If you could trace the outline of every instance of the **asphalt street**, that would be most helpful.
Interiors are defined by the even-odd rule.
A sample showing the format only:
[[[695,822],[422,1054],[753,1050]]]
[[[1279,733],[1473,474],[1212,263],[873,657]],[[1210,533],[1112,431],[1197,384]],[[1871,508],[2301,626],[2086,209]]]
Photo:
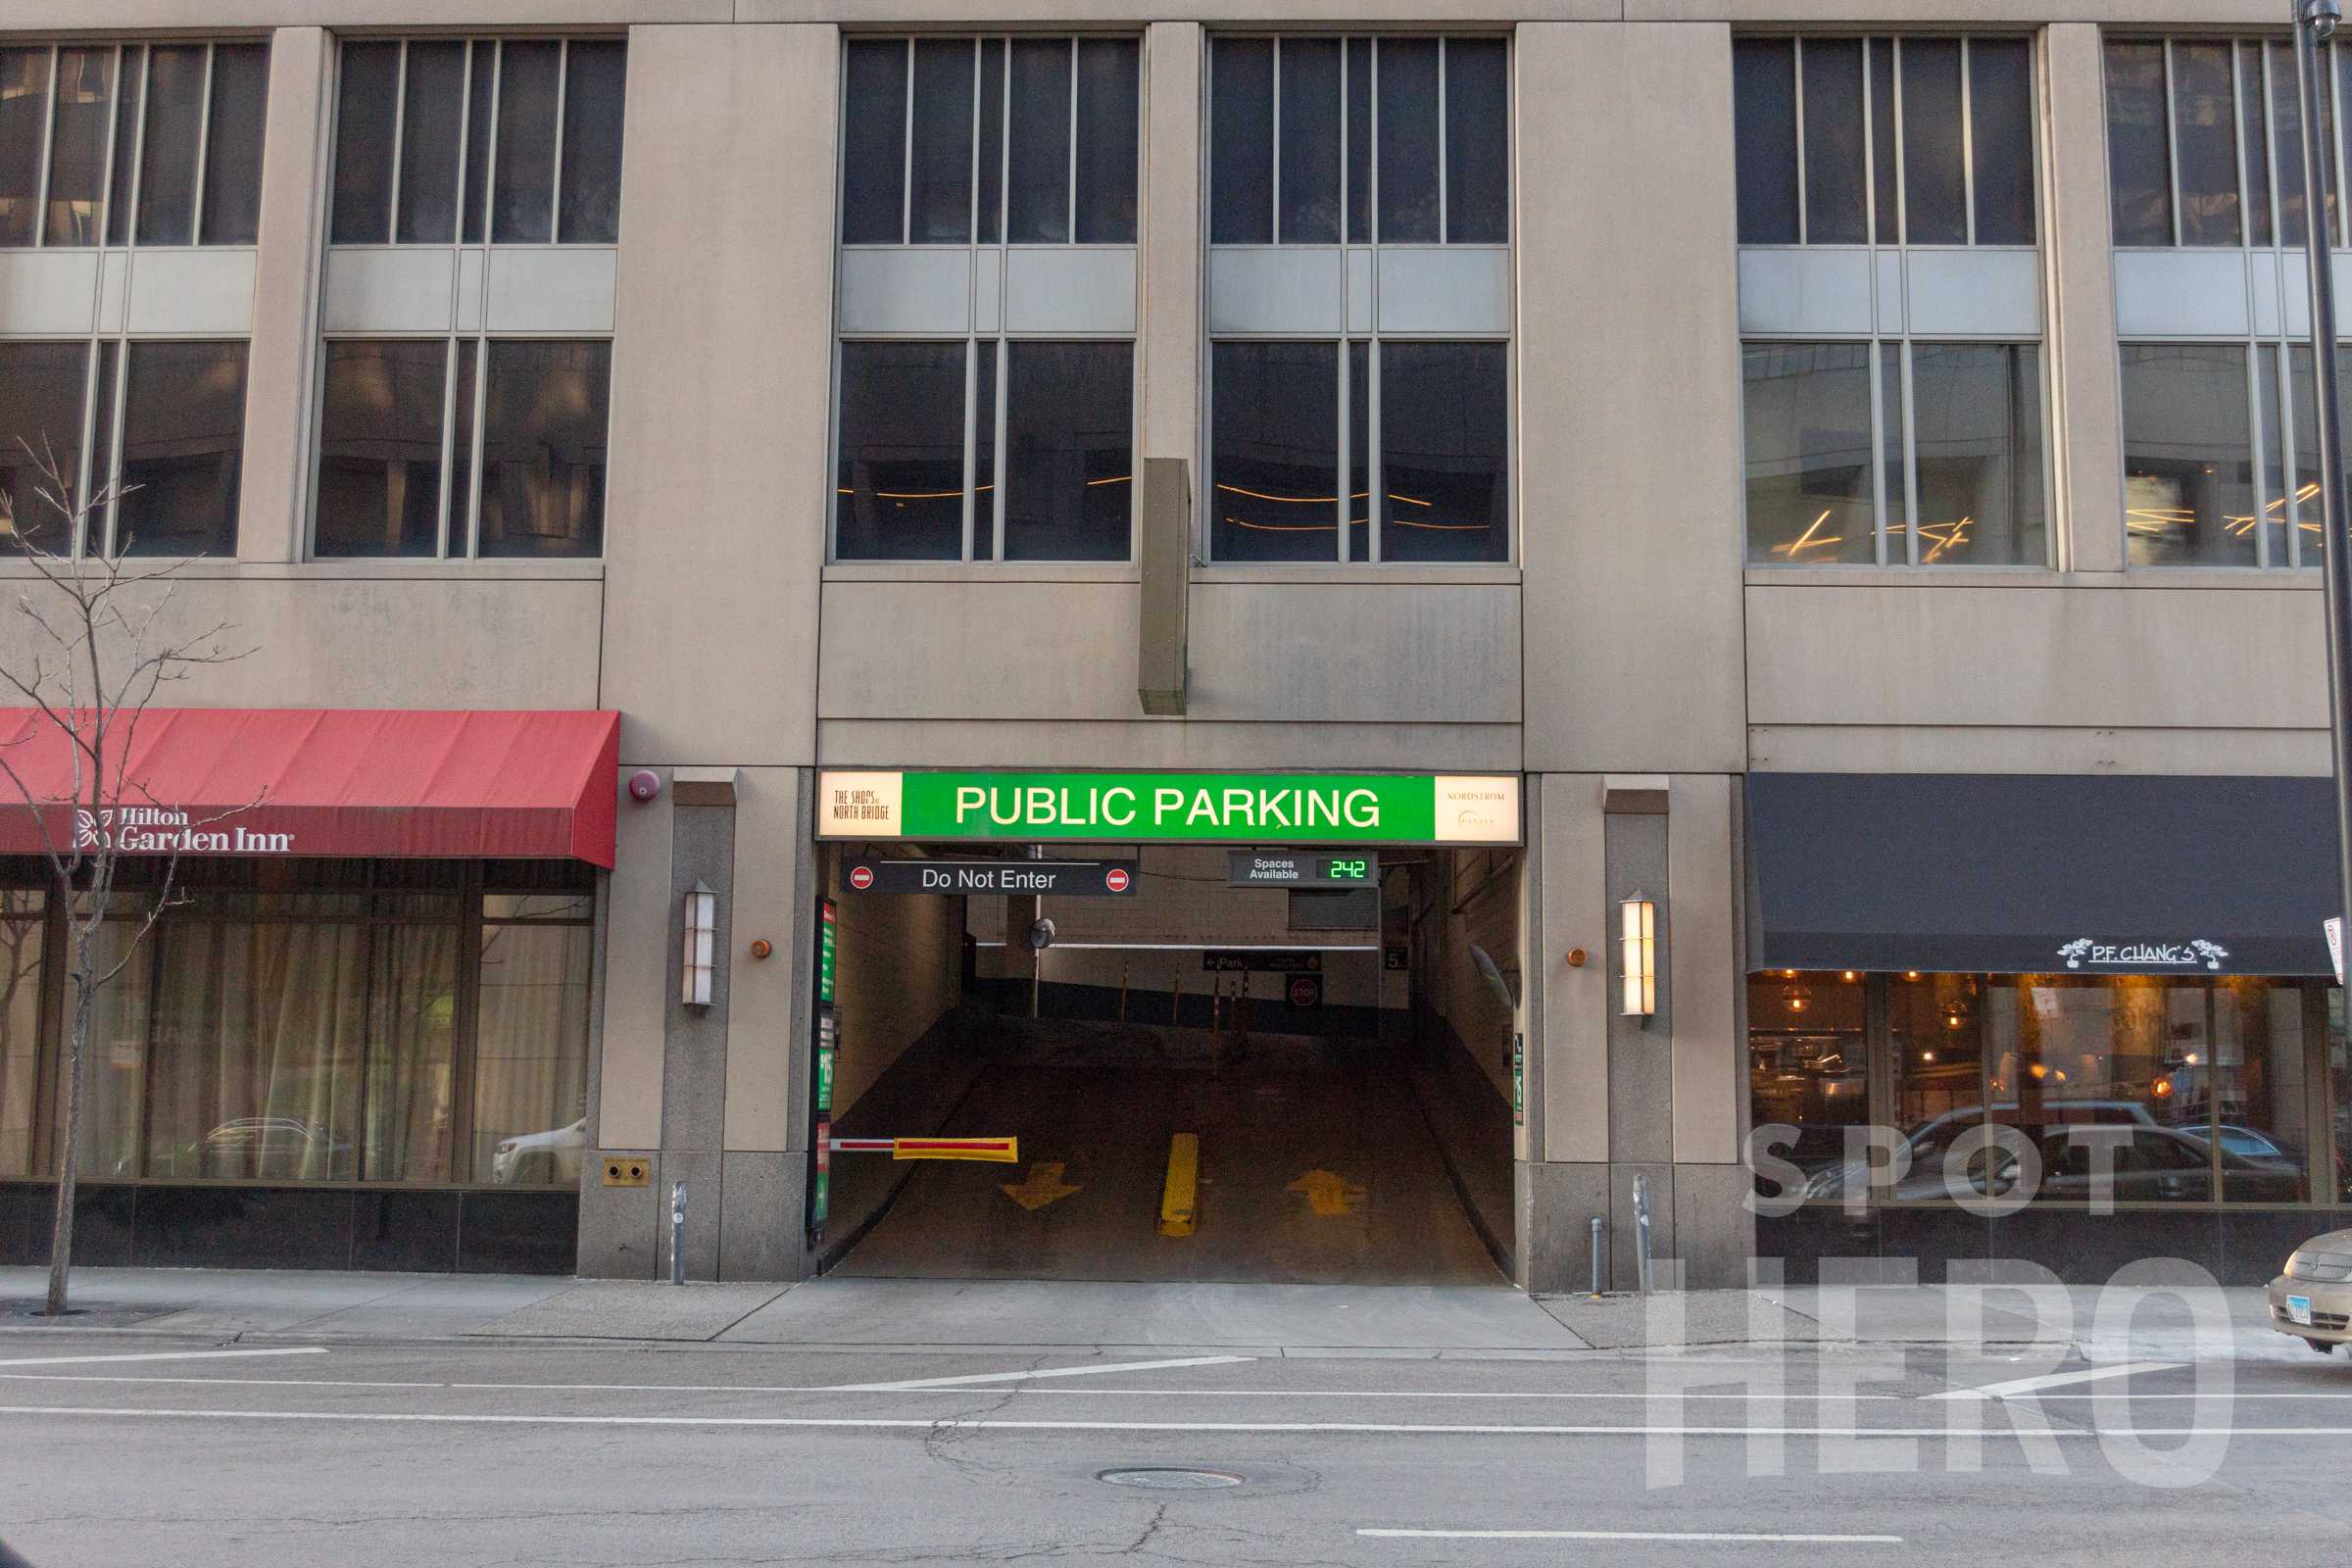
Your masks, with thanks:
[[[1916,1348],[1473,1358],[1165,1354],[685,1347],[267,1345],[46,1332],[0,1339],[0,1539],[40,1568],[128,1564],[606,1565],[995,1562],[1815,1564],[1847,1562],[2307,1563],[2338,1557],[2352,1526],[2352,1360],[2111,1363]],[[1196,1486],[1118,1486],[1105,1473],[1140,1470]]]

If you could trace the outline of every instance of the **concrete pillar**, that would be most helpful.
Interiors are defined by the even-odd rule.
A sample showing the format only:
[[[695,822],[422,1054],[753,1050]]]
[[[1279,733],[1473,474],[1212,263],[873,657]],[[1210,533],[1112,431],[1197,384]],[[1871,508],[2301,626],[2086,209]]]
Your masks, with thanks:
[[[1199,24],[1171,22],[1149,24],[1144,42],[1143,161],[1139,235],[1141,285],[1139,351],[1140,400],[1139,458],[1175,458],[1198,466],[1200,343],[1202,28]]]
[[[2121,419],[2100,26],[2087,23],[2051,24],[2041,34],[2047,144],[2042,191],[2042,228],[2048,295],[2053,483],[2058,565],[2080,571],[2120,572],[2125,563]]]
[[[808,1166],[811,976],[816,934],[815,888],[810,813],[812,776],[808,769],[746,768],[738,780],[733,873],[735,910],[726,1050],[719,1277],[728,1280],[783,1280],[801,1277],[803,1266]],[[751,956],[751,944],[764,939],[773,950],[765,959]]]
[[[592,1105],[594,1145],[601,1157],[583,1162],[578,1271],[585,1277],[655,1278],[658,1239],[666,1212],[658,1208],[662,1112],[666,1008],[676,994],[674,980],[663,986],[675,950],[668,943],[674,802],[666,769],[655,769],[663,789],[650,802],[638,802],[623,792],[619,801],[615,868],[608,880],[604,906],[601,1027]],[[653,1167],[645,1188],[603,1186],[603,1157],[608,1155],[644,1155]]]
[[[318,354],[318,286],[322,254],[328,107],[332,99],[333,48],[328,34],[320,27],[280,27],[271,34],[252,329],[248,350],[247,399],[236,555],[243,562],[289,562],[302,559],[307,525],[314,376]]]

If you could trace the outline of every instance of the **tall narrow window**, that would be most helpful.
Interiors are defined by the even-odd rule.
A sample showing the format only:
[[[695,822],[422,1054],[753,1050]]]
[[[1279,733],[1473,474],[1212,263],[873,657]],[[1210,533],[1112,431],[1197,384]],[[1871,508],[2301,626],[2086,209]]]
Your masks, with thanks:
[[[386,311],[380,329],[348,315],[325,345],[313,547],[318,557],[586,557],[602,551],[611,364],[610,312],[564,295],[565,280],[596,265],[562,248],[612,246],[618,236],[627,47],[616,39],[431,39],[348,41],[342,45],[330,213],[329,278],[344,262],[336,246],[443,247],[439,262],[395,275],[458,280],[461,294],[504,270],[553,285],[521,321],[492,302],[466,330],[413,336],[413,313]],[[499,246],[531,246],[511,265],[494,257]]]
[[[1286,36],[1214,39],[1210,88],[1210,424],[1200,534],[1213,563],[1501,562],[1510,559],[1508,270],[1511,120],[1509,40],[1491,36]],[[1243,262],[1213,248],[1271,244],[1277,253]],[[1335,255],[1342,244],[1396,250],[1396,258]],[[1459,324],[1442,337],[1426,329],[1433,314]]]

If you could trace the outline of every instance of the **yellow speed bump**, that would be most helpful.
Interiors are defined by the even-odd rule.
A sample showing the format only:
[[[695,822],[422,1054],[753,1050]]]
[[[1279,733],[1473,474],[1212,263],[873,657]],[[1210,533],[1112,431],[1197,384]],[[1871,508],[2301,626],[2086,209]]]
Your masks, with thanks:
[[[1160,1213],[1159,1234],[1170,1237],[1186,1237],[1194,1234],[1197,1211],[1199,1175],[1199,1135],[1187,1132],[1172,1135]]]

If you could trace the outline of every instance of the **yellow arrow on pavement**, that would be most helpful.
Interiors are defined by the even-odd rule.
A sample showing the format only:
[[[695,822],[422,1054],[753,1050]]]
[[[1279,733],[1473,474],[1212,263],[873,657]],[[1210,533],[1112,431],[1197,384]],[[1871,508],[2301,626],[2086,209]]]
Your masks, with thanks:
[[[1061,1179],[1065,1168],[1064,1162],[1032,1162],[1024,1182],[1001,1184],[1004,1192],[1024,1209],[1033,1211],[1082,1190],[1079,1186],[1064,1184]]]
[[[1312,1212],[1320,1216],[1338,1216],[1347,1214],[1368,1195],[1366,1188],[1327,1169],[1318,1168],[1309,1171],[1289,1185],[1286,1191],[1303,1194]]]

